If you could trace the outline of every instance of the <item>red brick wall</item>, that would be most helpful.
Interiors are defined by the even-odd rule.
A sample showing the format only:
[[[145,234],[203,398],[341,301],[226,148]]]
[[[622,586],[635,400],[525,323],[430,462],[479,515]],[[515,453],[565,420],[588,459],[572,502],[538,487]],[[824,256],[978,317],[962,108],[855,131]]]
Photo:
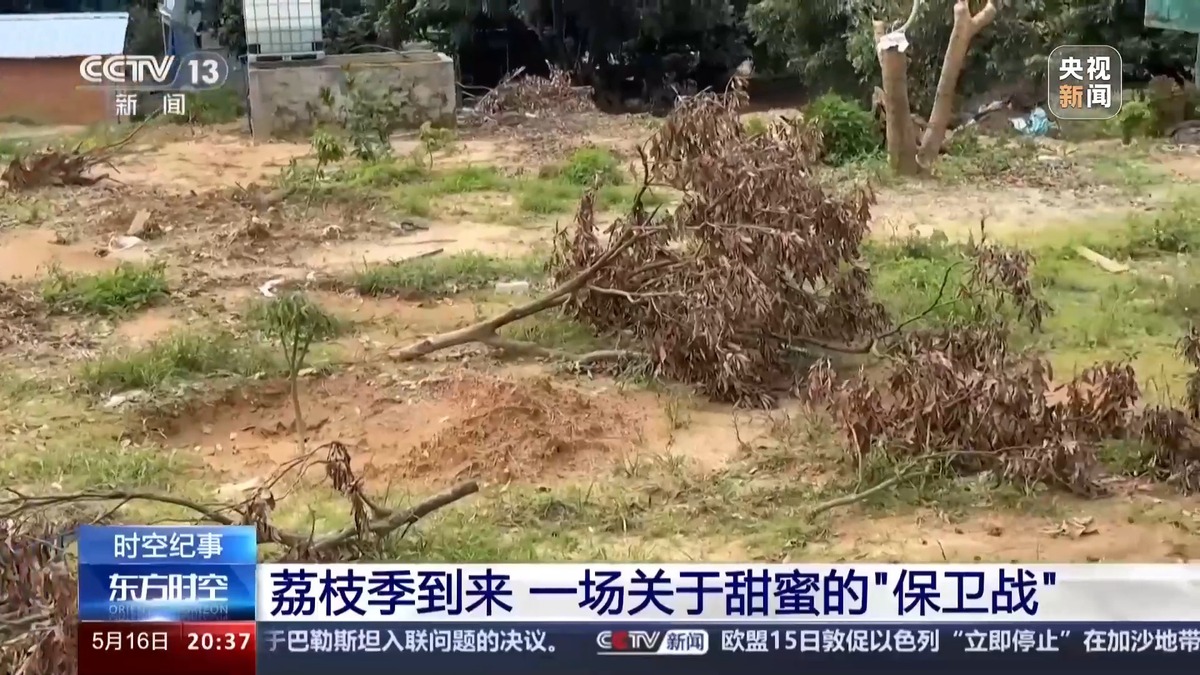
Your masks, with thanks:
[[[37,124],[72,125],[86,125],[108,121],[113,117],[110,95],[102,90],[77,89],[82,82],[79,72],[81,57],[71,58],[20,59],[0,59],[0,119],[5,118],[27,120]]]

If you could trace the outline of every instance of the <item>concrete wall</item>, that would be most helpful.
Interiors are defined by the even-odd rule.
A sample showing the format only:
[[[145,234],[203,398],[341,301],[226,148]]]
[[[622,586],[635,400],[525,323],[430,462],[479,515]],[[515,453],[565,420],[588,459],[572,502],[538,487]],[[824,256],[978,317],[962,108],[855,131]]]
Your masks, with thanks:
[[[251,124],[254,137],[305,135],[311,132],[316,122],[332,117],[321,101],[321,90],[328,89],[334,101],[335,110],[344,105],[347,91],[347,75],[353,76],[356,86],[380,92],[392,91],[392,97],[402,112],[404,126],[414,128],[428,120],[438,126],[453,126],[457,102],[454,61],[444,54],[430,51],[413,51],[399,53],[332,55],[318,61],[255,62],[247,66]]]
[[[80,57],[65,58],[13,59],[0,59],[0,118],[27,120],[37,124],[72,125],[88,125],[102,123],[115,119],[112,95],[102,90],[78,88],[83,82],[79,72]]]

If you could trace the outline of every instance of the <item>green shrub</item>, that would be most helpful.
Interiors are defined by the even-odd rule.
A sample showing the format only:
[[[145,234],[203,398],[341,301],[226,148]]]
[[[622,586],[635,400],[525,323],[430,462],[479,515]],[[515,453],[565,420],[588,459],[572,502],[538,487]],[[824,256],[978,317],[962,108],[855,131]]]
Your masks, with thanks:
[[[883,137],[871,113],[854,102],[834,94],[827,94],[810,103],[805,110],[805,118],[821,132],[823,138],[824,160],[832,165],[840,165],[868,157],[877,153],[882,149]]]

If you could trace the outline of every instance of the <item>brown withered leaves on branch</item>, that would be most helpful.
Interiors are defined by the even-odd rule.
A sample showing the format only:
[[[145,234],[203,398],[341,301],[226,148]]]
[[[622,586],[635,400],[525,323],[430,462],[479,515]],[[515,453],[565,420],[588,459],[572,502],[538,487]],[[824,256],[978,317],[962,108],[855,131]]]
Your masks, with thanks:
[[[988,471],[1019,484],[1058,486],[1087,497],[1103,494],[1106,472],[1096,453],[1101,442],[1109,440],[1149,441],[1149,462],[1159,477],[1189,493],[1200,488],[1200,435],[1185,412],[1168,408],[1142,409],[1137,375],[1128,363],[1104,362],[1087,368],[1066,383],[1056,383],[1049,362],[1032,352],[1012,350],[1009,345],[1010,318],[1016,316],[1037,330],[1048,307],[1035,296],[1029,274],[1032,260],[1027,253],[984,244],[968,246],[969,269],[957,297],[972,309],[969,320],[951,327],[905,333],[889,349],[882,373],[861,372],[849,381],[839,382],[828,360],[816,364],[809,375],[808,398],[826,407],[845,431],[855,463],[862,465],[872,453],[882,453],[895,464],[911,466],[920,459],[943,458],[957,471],[966,474]],[[1200,344],[1195,331],[1181,345],[1181,352],[1200,369]]]
[[[77,670],[77,578],[62,556],[58,540],[61,534],[73,530],[75,523],[37,520],[9,520],[0,521],[0,673],[15,675],[73,675]]]
[[[647,211],[639,198],[630,214],[601,232],[589,198],[581,202],[576,229],[559,233],[551,268],[558,282],[590,266],[604,252],[607,242],[632,233],[650,233],[598,272],[585,290],[568,299],[567,312],[601,331],[629,334],[641,344],[661,376],[697,384],[709,397],[751,405],[769,405],[779,384],[789,386],[804,373],[795,371],[795,350],[810,341],[850,342],[884,329],[888,324],[884,309],[871,298],[869,274],[859,263],[859,248],[867,232],[871,195],[861,191],[844,200],[827,192],[809,170],[819,153],[819,138],[805,126],[781,120],[759,135],[746,134],[736,115],[746,96],[740,82],[724,95],[702,94],[681,104],[642,151],[647,178],[683,191],[682,201],[669,216]]]

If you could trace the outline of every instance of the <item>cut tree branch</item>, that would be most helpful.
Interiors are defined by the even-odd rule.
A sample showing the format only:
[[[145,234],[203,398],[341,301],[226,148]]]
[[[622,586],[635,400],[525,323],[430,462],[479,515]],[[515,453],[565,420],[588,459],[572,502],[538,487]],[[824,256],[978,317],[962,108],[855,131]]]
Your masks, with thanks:
[[[0,519],[16,518],[36,510],[76,503],[119,501],[123,502],[146,501],[178,506],[199,514],[203,520],[225,526],[257,524],[259,530],[258,543],[275,543],[312,552],[329,551],[358,537],[361,533],[353,526],[314,540],[311,534],[300,534],[284,531],[269,525],[255,522],[243,505],[218,508],[171,495],[151,492],[116,491],[85,491],[55,495],[27,495],[8,489],[12,497],[0,500]],[[479,488],[475,481],[469,481],[430,498],[408,509],[397,511],[380,509],[386,514],[369,522],[366,530],[381,538],[402,527],[411,525],[436,510],[477,492]],[[222,511],[234,511],[244,516],[239,520],[225,515]]]
[[[460,329],[428,337],[388,354],[393,358],[402,361],[414,360],[444,349],[474,343],[511,348],[518,345],[517,350],[531,351],[534,346],[504,340],[497,335],[497,331],[504,326],[548,309],[563,305],[575,293],[584,289],[595,275],[629,247],[650,235],[649,231],[625,236],[615,242],[591,265],[545,295],[525,304],[510,309],[496,316]],[[580,357],[568,357],[572,361]]]

